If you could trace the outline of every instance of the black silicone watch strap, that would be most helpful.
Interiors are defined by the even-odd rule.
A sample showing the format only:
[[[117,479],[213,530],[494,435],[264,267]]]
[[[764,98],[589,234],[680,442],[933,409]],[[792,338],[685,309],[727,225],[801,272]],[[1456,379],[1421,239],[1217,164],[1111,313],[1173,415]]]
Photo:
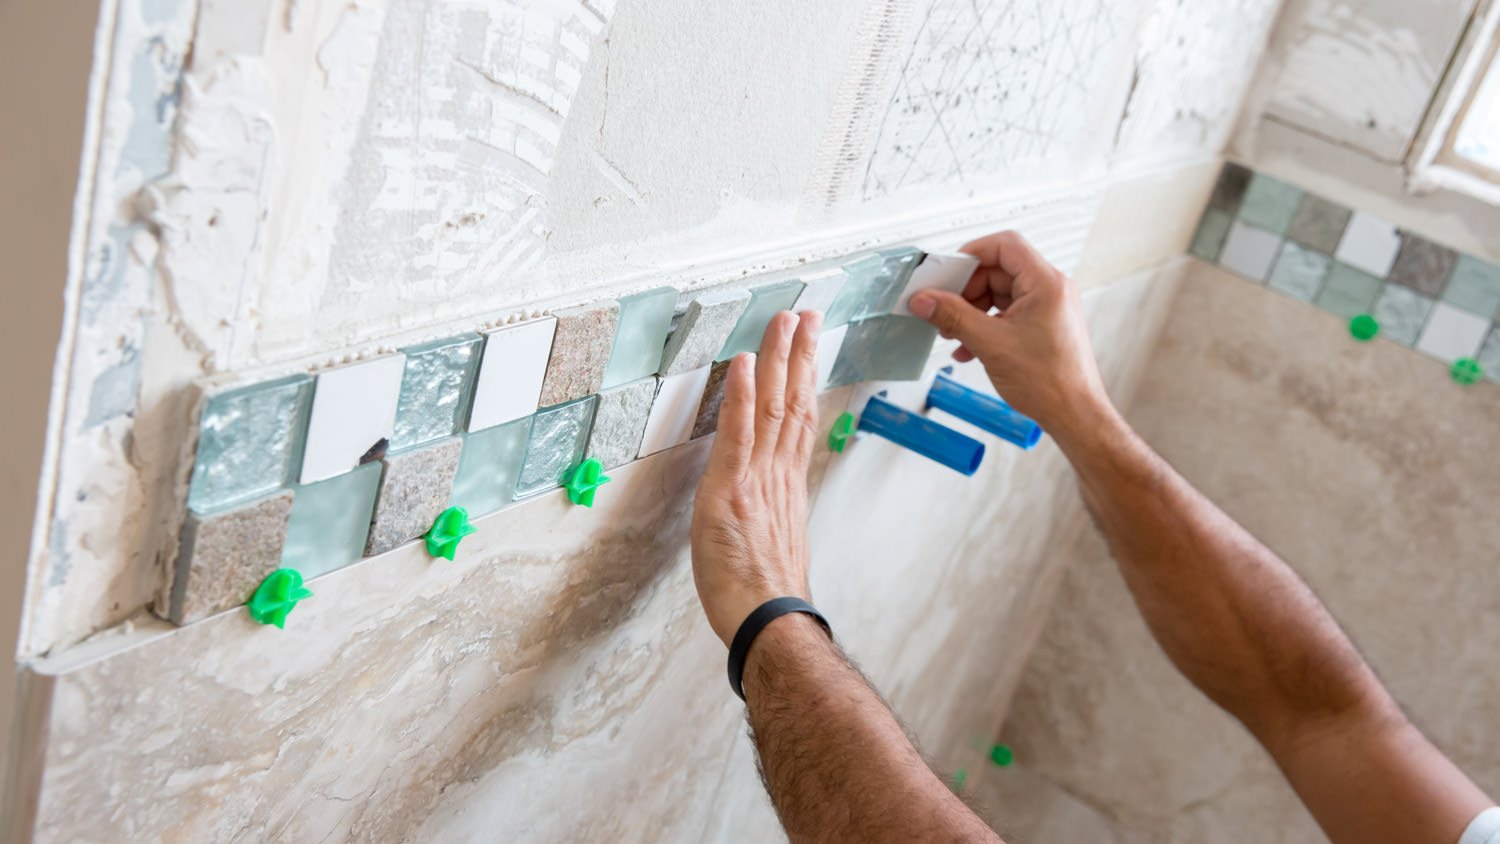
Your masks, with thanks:
[[[825,617],[814,607],[803,599],[792,597],[781,597],[765,602],[750,613],[738,629],[730,645],[728,657],[728,675],[731,689],[744,701],[742,681],[746,657],[755,639],[768,624],[781,616],[793,613],[804,613],[814,617],[832,637],[831,627]]]

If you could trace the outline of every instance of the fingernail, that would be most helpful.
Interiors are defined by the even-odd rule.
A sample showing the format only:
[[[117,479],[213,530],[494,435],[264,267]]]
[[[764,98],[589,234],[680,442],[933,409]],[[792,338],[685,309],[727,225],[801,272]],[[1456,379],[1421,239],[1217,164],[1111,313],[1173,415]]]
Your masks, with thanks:
[[[931,317],[934,312],[937,303],[935,297],[929,296],[922,293],[918,293],[911,298],[908,304],[910,311],[915,315],[920,318],[926,319]]]

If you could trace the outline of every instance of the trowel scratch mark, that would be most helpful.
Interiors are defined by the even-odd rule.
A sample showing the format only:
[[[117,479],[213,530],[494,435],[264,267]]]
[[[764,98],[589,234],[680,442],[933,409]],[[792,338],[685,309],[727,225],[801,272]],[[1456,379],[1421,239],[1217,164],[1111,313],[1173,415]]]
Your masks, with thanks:
[[[644,211],[654,219],[655,217],[647,206],[642,192],[619,168],[607,159],[597,150],[593,148],[588,148],[590,159],[599,171],[603,175],[637,208]]]
[[[540,107],[561,121],[565,118],[563,114],[536,95],[497,78],[476,64],[461,58],[454,58],[456,63],[472,71],[493,85],[530,102]]]
[[[544,179],[548,177],[548,172],[538,167],[534,164],[520,157],[512,150],[508,150],[498,145],[486,140],[472,136],[467,136],[467,141],[494,151],[533,172]],[[528,191],[534,189],[530,186],[526,186]]]

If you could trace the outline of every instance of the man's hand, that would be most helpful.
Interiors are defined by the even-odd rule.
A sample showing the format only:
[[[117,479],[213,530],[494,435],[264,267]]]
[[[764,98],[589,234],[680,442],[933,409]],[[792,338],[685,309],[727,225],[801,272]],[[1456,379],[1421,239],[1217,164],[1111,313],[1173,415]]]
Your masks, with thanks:
[[[692,527],[692,555],[695,583],[711,627],[727,645],[750,612],[769,599],[791,595],[809,600],[807,530],[807,472],[818,429],[815,383],[815,352],[822,315],[812,311],[799,316],[784,311],[775,316],[767,329],[759,355],[741,354],[731,362],[718,423],[718,434],[697,492]]]
[[[1053,436],[1063,440],[1075,427],[1084,432],[1097,420],[1114,416],[1093,355],[1077,291],[1074,285],[1016,232],[1003,232],[975,240],[960,250],[981,259],[962,296],[944,291],[921,291],[908,302],[913,313],[930,321],[944,336],[962,343],[954,358],[962,361],[979,358],[998,393],[1019,411],[1033,418]]]

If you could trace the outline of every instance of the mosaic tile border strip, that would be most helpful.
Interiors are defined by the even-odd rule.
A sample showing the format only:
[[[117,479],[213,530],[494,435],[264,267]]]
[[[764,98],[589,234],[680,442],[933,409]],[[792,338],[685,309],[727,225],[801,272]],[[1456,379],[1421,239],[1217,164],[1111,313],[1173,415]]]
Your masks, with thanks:
[[[1349,320],[1369,315],[1379,324],[1379,335],[1454,367],[1460,361],[1475,361],[1486,379],[1500,383],[1500,267],[1403,230],[1373,214],[1340,205],[1301,188],[1233,163],[1223,167],[1189,249],[1193,256],[1225,268],[1246,279]]]

